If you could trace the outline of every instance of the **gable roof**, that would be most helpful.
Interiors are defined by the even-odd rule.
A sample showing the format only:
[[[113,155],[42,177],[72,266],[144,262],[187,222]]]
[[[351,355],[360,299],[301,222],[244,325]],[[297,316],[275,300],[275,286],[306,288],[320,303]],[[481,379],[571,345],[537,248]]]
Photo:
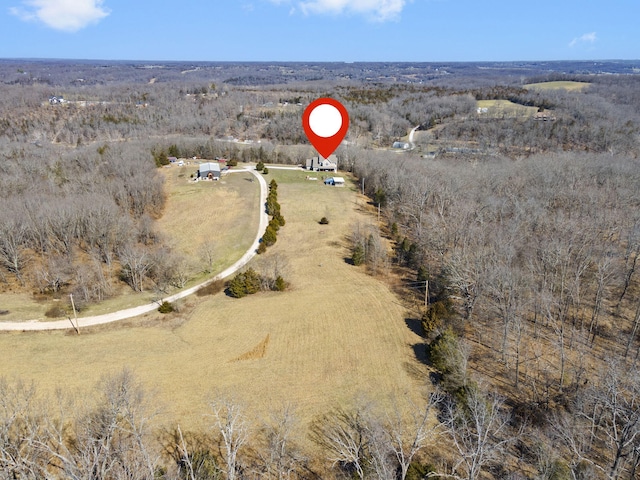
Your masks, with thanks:
[[[208,172],[210,171],[219,172],[221,171],[219,163],[211,162],[206,162],[208,163],[203,163],[199,165],[198,171],[201,172]]]

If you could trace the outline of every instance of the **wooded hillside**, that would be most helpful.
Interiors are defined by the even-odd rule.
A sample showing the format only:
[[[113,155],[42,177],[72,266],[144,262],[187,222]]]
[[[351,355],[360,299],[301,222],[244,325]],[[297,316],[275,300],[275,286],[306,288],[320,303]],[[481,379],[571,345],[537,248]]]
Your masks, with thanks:
[[[20,422],[0,424],[0,478],[39,478],[54,466],[61,478],[133,478],[424,478],[428,475],[463,479],[640,479],[640,158],[640,76],[631,73],[599,75],[589,70],[508,66],[481,74],[471,65],[453,65],[446,76],[432,65],[416,65],[410,78],[406,65],[290,65],[286,76],[281,68],[235,64],[199,72],[195,78],[179,73],[184,64],[155,69],[114,64],[91,79],[92,66],[41,65],[26,63],[19,74],[14,63],[0,63],[0,242],[0,289],[50,295],[64,288],[85,303],[102,301],[124,283],[134,290],[175,288],[186,283],[173,252],[166,249],[153,224],[163,213],[165,194],[157,169],[169,155],[298,164],[313,153],[300,126],[301,111],[312,99],[329,95],[342,101],[351,115],[347,144],[338,148],[339,168],[350,172],[379,214],[368,227],[354,226],[350,252],[338,252],[394,288],[408,312],[407,324],[420,332],[425,341],[412,352],[432,373],[418,379],[433,386],[423,405],[394,412],[369,405],[320,413],[312,424],[297,428],[319,448],[307,457],[287,443],[290,421],[286,414],[251,440],[246,434],[247,421],[227,399],[212,403],[213,438],[184,438],[178,428],[165,436],[165,460],[149,462],[148,432],[133,410],[120,417],[114,406],[137,404],[138,386],[127,374],[103,384],[95,408],[71,419],[57,419],[50,411],[26,408],[31,393],[24,386],[0,382],[4,412],[19,411]],[[589,83],[580,90],[526,88],[526,84],[569,79]],[[119,445],[111,457],[91,449],[111,427],[120,433],[103,441],[106,449]],[[408,151],[400,153],[391,146],[418,126]],[[478,108],[478,101],[500,101],[501,110]],[[46,69],[57,73],[43,81]],[[88,460],[104,463],[89,468]]]

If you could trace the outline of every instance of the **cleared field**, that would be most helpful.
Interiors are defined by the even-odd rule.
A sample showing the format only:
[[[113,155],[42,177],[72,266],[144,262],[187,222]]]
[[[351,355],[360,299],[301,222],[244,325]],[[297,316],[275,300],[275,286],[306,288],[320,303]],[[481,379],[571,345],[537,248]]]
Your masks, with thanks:
[[[413,397],[422,393],[427,376],[424,367],[416,360],[413,348],[422,340],[407,327],[404,309],[385,285],[344,260],[348,254],[344,240],[354,222],[371,220],[362,211],[365,204],[352,187],[336,188],[305,180],[305,172],[272,171],[266,180],[275,177],[279,184],[278,195],[287,224],[279,233],[277,243],[253,263],[256,268],[265,269],[277,262],[292,289],[282,293],[262,293],[237,300],[221,294],[209,297],[190,297],[180,313],[164,316],[155,314],[76,335],[70,333],[0,334],[0,350],[5,353],[0,375],[33,380],[47,393],[60,386],[69,391],[87,392],[102,375],[116,372],[126,366],[131,368],[149,389],[156,392],[157,403],[163,412],[159,422],[179,423],[185,428],[199,428],[207,411],[207,400],[218,392],[233,396],[245,404],[250,413],[258,418],[287,403],[297,406],[302,422],[338,404],[345,405],[361,394],[384,402],[393,394]],[[329,218],[329,225],[319,225],[322,216]]]
[[[477,100],[477,109],[487,108],[487,112],[482,114],[482,116],[497,117],[526,117],[533,116],[538,111],[537,107],[530,107],[517,104],[507,100]]]
[[[230,265],[244,253],[251,244],[256,234],[259,214],[258,205],[259,186],[250,173],[244,172],[229,173],[219,181],[189,182],[189,175],[197,171],[197,165],[162,169],[169,195],[166,209],[158,224],[159,231],[167,237],[172,248],[184,254],[193,265],[194,274],[209,266],[202,263],[204,250],[211,249],[214,259],[211,271],[219,271]]]
[[[49,302],[39,302],[35,301],[33,295],[29,293],[0,293],[0,321],[21,321],[27,319],[45,319],[45,313],[52,303]]]
[[[580,91],[589,86],[590,85],[588,82],[566,81],[554,81],[550,82],[546,82],[527,84],[523,86],[528,89],[549,90],[556,90],[560,89],[568,91]]]

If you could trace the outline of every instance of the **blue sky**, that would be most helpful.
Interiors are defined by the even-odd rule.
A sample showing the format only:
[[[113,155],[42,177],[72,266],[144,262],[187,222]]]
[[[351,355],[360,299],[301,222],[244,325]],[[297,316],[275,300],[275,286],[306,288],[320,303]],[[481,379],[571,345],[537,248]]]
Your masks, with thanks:
[[[0,17],[0,58],[55,58],[124,60],[251,61],[499,61],[544,60],[640,59],[640,0],[543,0],[523,2],[498,0],[134,0],[4,0]]]

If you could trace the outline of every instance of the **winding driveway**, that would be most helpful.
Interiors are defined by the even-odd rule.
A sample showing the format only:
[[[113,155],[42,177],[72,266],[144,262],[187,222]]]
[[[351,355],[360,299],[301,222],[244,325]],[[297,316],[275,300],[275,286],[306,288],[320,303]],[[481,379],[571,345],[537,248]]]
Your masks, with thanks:
[[[231,171],[229,173],[249,172],[257,178],[260,185],[260,216],[259,227],[253,243],[241,258],[232,265],[212,278],[200,284],[163,298],[162,301],[172,302],[192,294],[201,288],[217,280],[226,278],[245,266],[256,254],[259,242],[267,227],[269,219],[264,207],[267,197],[267,184],[261,173],[250,167]],[[158,301],[143,305],[106,314],[77,318],[77,328],[81,328],[109,323],[134,317],[156,310],[159,306]],[[0,331],[26,331],[49,330],[59,330],[75,328],[70,319],[56,321],[42,322],[35,320],[20,322],[0,322]]]

